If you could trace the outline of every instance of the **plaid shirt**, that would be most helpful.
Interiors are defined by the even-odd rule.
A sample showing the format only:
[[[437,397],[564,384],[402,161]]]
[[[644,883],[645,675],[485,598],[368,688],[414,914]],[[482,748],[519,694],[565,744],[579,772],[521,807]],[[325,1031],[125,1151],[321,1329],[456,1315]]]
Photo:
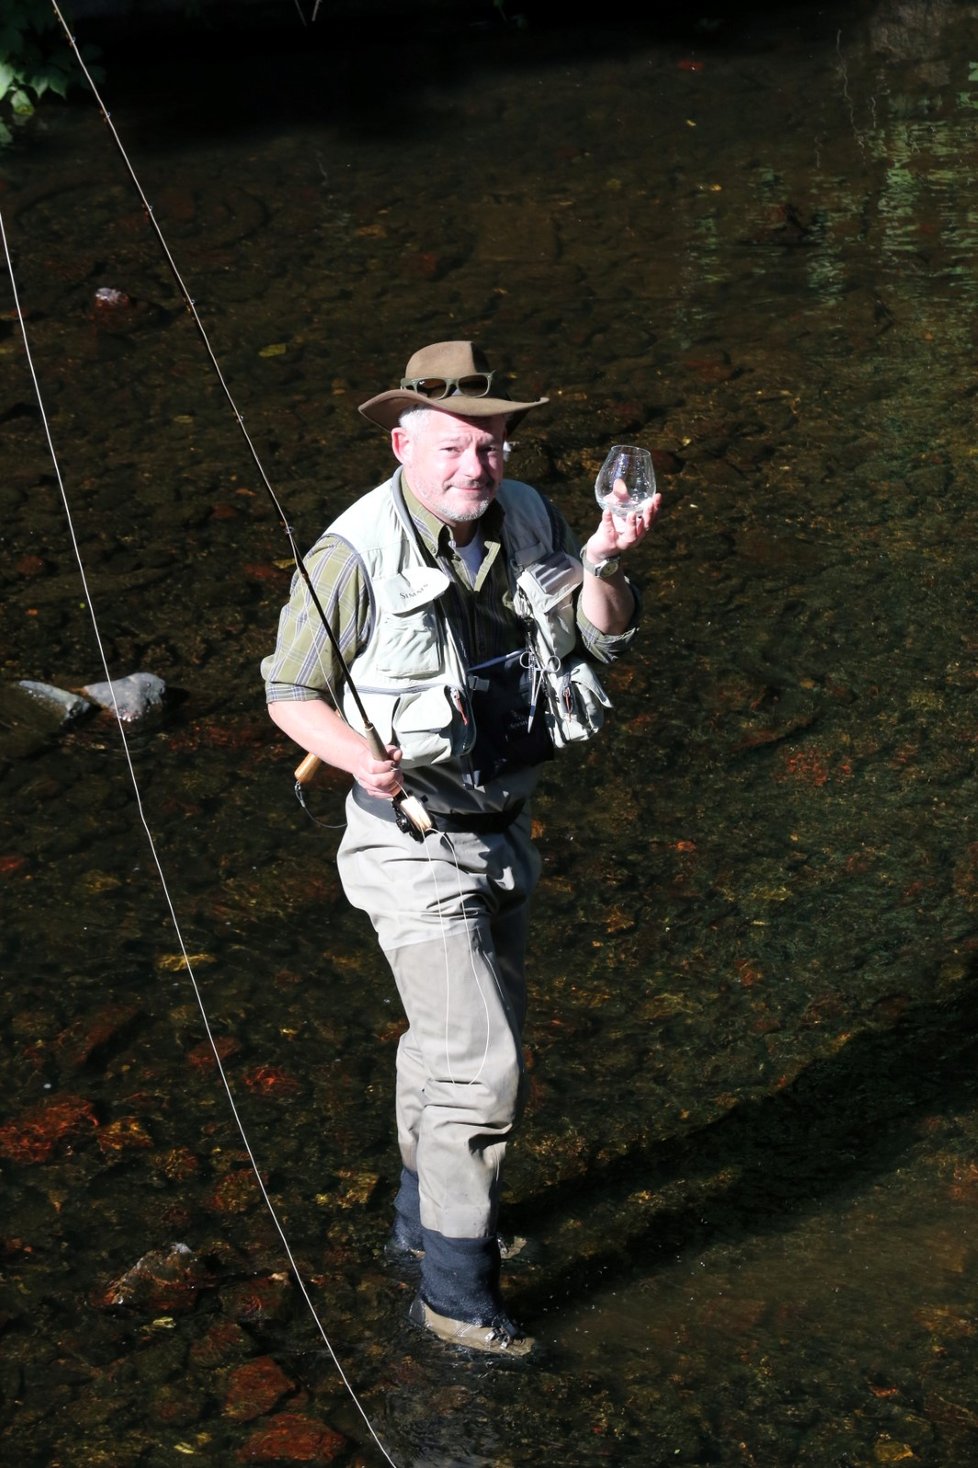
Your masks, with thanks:
[[[478,523],[484,540],[483,559],[474,580],[452,541],[449,527],[415,498],[402,477],[404,498],[425,549],[452,581],[441,606],[471,666],[522,648],[526,634],[514,611],[501,538],[504,513],[498,502],[492,502]],[[302,577],[297,572],[293,579],[290,597],[281,614],[275,651],[261,663],[267,701],[324,698],[337,708],[344,674]],[[352,665],[369,638],[373,611],[368,579],[358,556],[344,542],[326,532],[304,559],[310,578],[348,666]],[[632,636],[634,626],[618,637],[600,633],[577,609],[580,646],[598,662],[610,663]],[[577,554],[579,548],[564,518],[545,500],[553,527],[554,548]]]

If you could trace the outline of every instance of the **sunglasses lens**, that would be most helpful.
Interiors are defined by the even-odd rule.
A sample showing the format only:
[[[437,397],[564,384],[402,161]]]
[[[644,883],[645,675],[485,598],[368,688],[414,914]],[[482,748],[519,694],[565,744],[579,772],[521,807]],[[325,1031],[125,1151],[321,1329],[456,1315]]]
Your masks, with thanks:
[[[413,385],[416,391],[426,397],[437,400],[446,396],[450,385],[445,379],[436,378],[417,379]]]
[[[480,373],[471,375],[458,379],[457,386],[459,393],[468,396],[484,396],[488,393],[491,379],[489,375]]]

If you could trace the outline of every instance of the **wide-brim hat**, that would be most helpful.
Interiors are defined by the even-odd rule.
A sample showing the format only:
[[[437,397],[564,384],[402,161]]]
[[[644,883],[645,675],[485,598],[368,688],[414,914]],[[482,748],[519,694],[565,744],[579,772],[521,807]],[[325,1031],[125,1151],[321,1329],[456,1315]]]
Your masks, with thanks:
[[[429,345],[414,353],[408,362],[399,388],[380,393],[359,406],[359,412],[388,431],[396,426],[401,414],[410,407],[420,406],[462,417],[479,418],[506,414],[510,427],[530,410],[549,402],[546,397],[529,402],[515,401],[509,397],[501,374],[491,369],[484,353],[470,341],[448,341]]]

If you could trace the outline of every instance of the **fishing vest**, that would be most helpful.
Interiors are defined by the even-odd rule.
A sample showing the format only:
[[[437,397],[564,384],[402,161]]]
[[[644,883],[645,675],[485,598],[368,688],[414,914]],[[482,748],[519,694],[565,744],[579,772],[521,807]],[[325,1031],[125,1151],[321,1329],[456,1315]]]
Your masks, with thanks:
[[[439,602],[451,583],[448,574],[427,558],[403,496],[400,469],[388,481],[364,496],[334,521],[327,533],[345,542],[361,561],[367,575],[371,605],[371,628],[367,643],[351,664],[351,679],[381,741],[400,745],[403,769],[460,758],[471,751],[477,734],[470,699],[470,669]],[[515,652],[528,642],[552,675],[575,650],[577,639],[574,593],[584,576],[579,560],[554,546],[554,528],[546,505],[536,489],[520,482],[503,480],[496,497],[504,512],[502,543],[516,614],[524,624],[526,636]],[[349,724],[360,732],[364,726],[348,686],[343,687],[342,711]]]

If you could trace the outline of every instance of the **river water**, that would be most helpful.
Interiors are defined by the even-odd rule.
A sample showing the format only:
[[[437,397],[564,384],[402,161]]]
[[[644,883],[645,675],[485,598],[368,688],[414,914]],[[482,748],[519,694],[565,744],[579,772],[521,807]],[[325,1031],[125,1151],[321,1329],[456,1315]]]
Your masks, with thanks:
[[[512,1156],[505,1226],[531,1241],[505,1268],[512,1310],[542,1342],[536,1365],[462,1359],[409,1330],[410,1284],[382,1259],[393,1187],[392,1064],[401,1019],[369,932],[340,896],[333,867],[342,787],[326,776],[311,790],[311,822],[292,798],[294,754],[266,721],[257,674],[290,580],[285,539],[107,129],[85,94],[49,110],[0,157],[0,206],[88,589],[83,588],[9,298],[0,318],[4,441],[0,869],[3,915],[3,1448],[5,1460],[47,1467],[384,1461],[303,1302],[253,1179],[185,972],[113,721],[102,715],[52,733],[10,691],[24,677],[72,689],[102,677],[90,605],[114,676],[146,668],[169,684],[165,711],[128,734],[140,797],[244,1127],[332,1347],[385,1451],[402,1468],[572,1464],[968,1468],[978,1459],[978,983],[978,663],[974,405],[978,5],[886,0],[882,4],[714,8],[680,23],[560,25],[552,10],[507,25],[491,7],[327,23],[300,36],[207,29],[105,52],[108,104],[271,479],[304,546],[347,501],[387,474],[388,446],[354,411],[430,339],[473,336],[510,365],[518,392],[552,400],[520,428],[511,471],[551,493],[586,535],[594,474],[610,442],[636,441],[654,450],[664,509],[640,567],[647,614],[641,646],[611,677],[615,713],[599,741],[547,768],[535,814],[546,861],[533,938],[529,1116]]]

